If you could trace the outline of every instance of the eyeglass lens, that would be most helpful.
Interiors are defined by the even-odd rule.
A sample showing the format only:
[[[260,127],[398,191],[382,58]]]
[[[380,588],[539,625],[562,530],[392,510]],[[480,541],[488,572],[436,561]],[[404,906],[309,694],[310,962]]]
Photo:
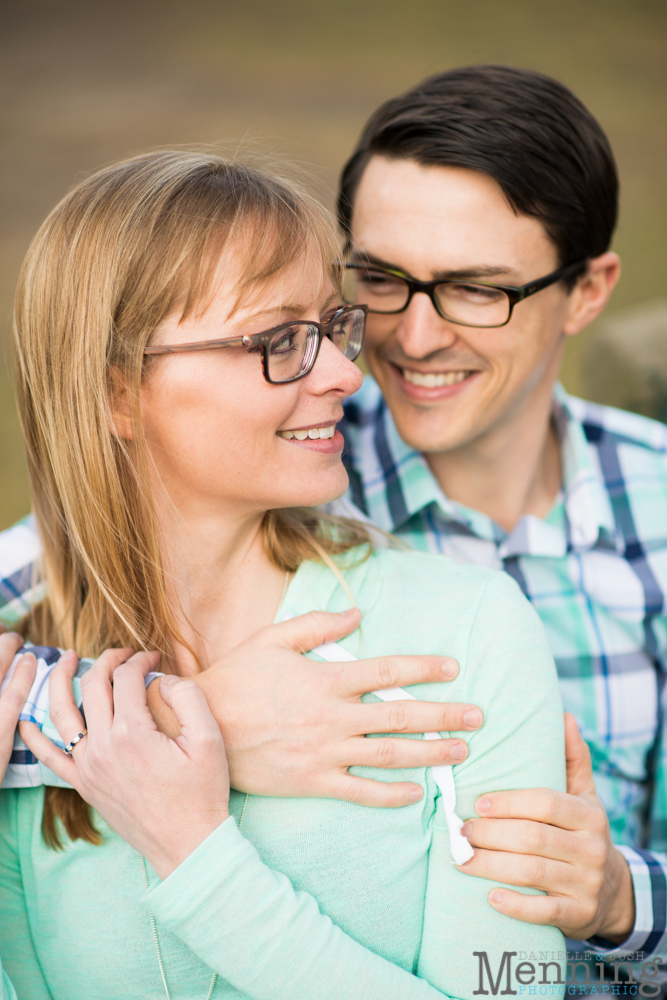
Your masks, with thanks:
[[[302,322],[297,322],[275,334],[268,347],[267,354],[269,378],[274,382],[290,381],[307,372],[312,368],[318,349],[320,337],[318,329],[315,325]],[[364,322],[365,317],[362,311],[351,310],[345,313],[334,324],[329,336],[335,346],[352,361],[358,356],[363,342]]]
[[[452,321],[471,326],[484,327],[493,327],[505,324],[510,316],[510,301],[505,292],[487,286],[460,282],[447,282],[435,287],[434,292],[441,314]],[[404,309],[408,302],[410,291],[408,283],[399,277],[371,269],[356,268],[344,270],[344,301],[367,304],[371,313],[396,313]]]

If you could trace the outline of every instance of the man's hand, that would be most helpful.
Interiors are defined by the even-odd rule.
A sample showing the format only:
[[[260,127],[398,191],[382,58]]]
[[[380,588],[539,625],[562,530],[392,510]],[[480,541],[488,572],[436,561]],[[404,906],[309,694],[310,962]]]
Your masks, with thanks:
[[[476,801],[475,809],[482,818],[469,819],[461,831],[475,848],[475,857],[458,869],[463,872],[495,881],[545,890],[547,896],[528,896],[505,889],[494,889],[489,894],[489,902],[497,911],[523,921],[557,926],[567,937],[580,940],[599,935],[616,943],[624,941],[632,931],[635,917],[632,881],[627,863],[611,842],[608,818],[596,792],[588,748],[581,738],[574,716],[565,714],[567,774],[567,794],[541,789],[489,793]]]
[[[291,797],[315,796],[336,798],[371,806],[404,806],[423,797],[419,785],[404,782],[386,783],[350,775],[347,770],[351,766],[390,767],[422,767],[459,762],[467,756],[467,745],[461,739],[434,741],[387,738],[366,739],[364,734],[475,730],[483,723],[482,713],[473,705],[404,701],[362,704],[361,695],[377,689],[451,680],[459,673],[457,662],[442,656],[395,656],[339,663],[318,663],[301,654],[323,643],[337,641],[359,627],[361,615],[356,609],[340,614],[314,612],[262,630],[195,678],[202,688],[223,735],[233,788],[252,794]],[[160,700],[159,684],[148,687],[148,703],[161,731],[177,736],[178,728]]]

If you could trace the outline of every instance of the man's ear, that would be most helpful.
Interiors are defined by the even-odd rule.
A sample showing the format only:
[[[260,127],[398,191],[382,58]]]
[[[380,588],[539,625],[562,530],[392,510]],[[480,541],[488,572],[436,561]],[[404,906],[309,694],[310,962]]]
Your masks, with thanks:
[[[126,378],[123,372],[117,366],[111,366],[109,370],[109,386],[111,417],[112,421],[111,432],[121,439],[132,441],[134,428],[133,419],[134,406],[132,396],[129,390]]]
[[[568,336],[576,335],[600,315],[606,306],[613,290],[620,276],[621,268],[620,259],[616,253],[609,251],[593,259],[589,263],[587,272],[580,278],[570,294],[567,319],[563,327],[563,333]]]

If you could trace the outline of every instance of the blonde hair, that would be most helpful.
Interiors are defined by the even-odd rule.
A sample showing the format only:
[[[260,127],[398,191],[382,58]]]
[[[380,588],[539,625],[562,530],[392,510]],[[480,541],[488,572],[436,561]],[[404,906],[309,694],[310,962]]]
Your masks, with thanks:
[[[52,211],[33,240],[20,275],[15,301],[16,394],[25,440],[33,505],[43,545],[42,573],[48,596],[27,620],[27,631],[36,642],[76,648],[81,655],[96,655],[109,645],[168,651],[179,635],[167,596],[139,421],[132,451],[112,430],[112,381],[119,372],[138,413],[139,389],[146,367],[143,353],[156,326],[178,309],[183,317],[206,308],[220,261],[227,247],[241,245],[245,254],[238,295],[294,263],[314,257],[322,264],[322,276],[337,280],[329,262],[335,259],[339,244],[333,224],[312,196],[283,178],[204,152],[168,151],[139,156],[103,170],[81,183]],[[321,517],[312,508],[269,511],[262,523],[267,550],[277,566],[293,572],[305,558],[326,559],[370,542],[365,528],[357,522]],[[51,844],[58,841],[52,813],[60,815],[70,836],[96,840],[95,831],[70,793],[51,789],[46,803],[56,803],[43,824]]]

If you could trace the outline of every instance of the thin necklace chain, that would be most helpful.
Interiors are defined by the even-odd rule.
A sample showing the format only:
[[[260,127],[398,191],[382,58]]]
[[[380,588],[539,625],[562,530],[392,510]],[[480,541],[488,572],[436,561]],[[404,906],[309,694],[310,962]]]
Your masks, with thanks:
[[[149,911],[149,915],[159,968],[164,989],[167,1000],[172,1000],[166,977],[165,971],[156,923],[153,913]],[[290,582],[290,573],[288,570],[285,575],[284,583],[279,605],[279,610],[284,602]],[[240,832],[242,826],[250,794],[246,793],[239,821],[238,828]],[[142,855],[141,859],[143,878],[145,889],[148,890],[149,886],[145,859]],[[211,1000],[212,995],[216,984],[218,973],[214,972],[206,1000]]]
[[[156,952],[160,972],[165,993],[167,1000],[171,1000],[171,996],[167,982],[156,923],[153,913],[149,911],[149,915]],[[250,794],[246,793],[239,821],[238,829],[241,830],[245,813]],[[141,860],[144,884],[147,891],[149,886],[145,859],[141,856]],[[211,1000],[212,995],[216,984],[218,973],[214,972],[206,1000]],[[286,580],[289,581],[289,573]]]

